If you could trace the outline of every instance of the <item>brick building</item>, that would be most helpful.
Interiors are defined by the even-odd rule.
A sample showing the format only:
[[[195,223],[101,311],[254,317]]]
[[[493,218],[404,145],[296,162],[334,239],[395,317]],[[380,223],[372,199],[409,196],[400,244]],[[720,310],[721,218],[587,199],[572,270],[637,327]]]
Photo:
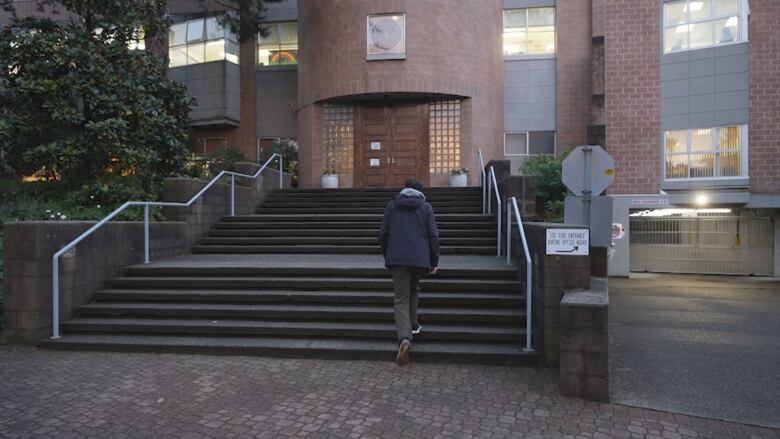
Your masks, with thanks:
[[[168,1],[173,24],[169,37],[170,76],[186,85],[199,104],[192,116],[193,135],[201,153],[234,146],[252,160],[277,139],[297,139],[300,152],[300,185],[317,188],[324,169],[339,174],[339,186],[395,186],[411,175],[433,186],[448,185],[448,171],[459,166],[478,169],[477,150],[482,150],[485,160],[510,159],[513,173],[520,173],[521,163],[531,155],[560,153],[586,143],[601,144],[616,160],[616,181],[606,192],[613,199],[613,220],[624,225],[628,237],[617,241],[609,273],[623,276],[631,270],[766,274],[780,274],[778,215],[780,204],[780,35],[780,2],[773,0],[347,0],[285,0],[267,7],[268,36],[240,44],[217,24],[218,2]],[[470,184],[478,184],[479,172],[471,171]]]

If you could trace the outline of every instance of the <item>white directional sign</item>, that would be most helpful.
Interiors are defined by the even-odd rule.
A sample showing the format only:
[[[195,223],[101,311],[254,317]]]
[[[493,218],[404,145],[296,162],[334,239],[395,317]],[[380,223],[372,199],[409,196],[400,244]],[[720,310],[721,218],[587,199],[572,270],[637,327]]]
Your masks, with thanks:
[[[581,255],[585,256],[589,255],[589,229],[546,229],[546,255]]]
[[[576,196],[587,195],[598,195],[614,182],[615,174],[615,160],[599,145],[588,145],[575,148],[563,162],[562,175],[562,181]]]

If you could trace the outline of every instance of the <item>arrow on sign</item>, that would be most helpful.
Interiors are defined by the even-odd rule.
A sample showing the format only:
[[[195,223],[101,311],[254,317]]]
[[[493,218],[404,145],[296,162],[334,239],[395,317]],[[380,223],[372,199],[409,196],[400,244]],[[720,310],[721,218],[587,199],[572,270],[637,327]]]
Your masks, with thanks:
[[[555,253],[572,253],[576,252],[579,248],[579,246],[575,246],[570,250],[565,251],[563,250],[559,250]]]

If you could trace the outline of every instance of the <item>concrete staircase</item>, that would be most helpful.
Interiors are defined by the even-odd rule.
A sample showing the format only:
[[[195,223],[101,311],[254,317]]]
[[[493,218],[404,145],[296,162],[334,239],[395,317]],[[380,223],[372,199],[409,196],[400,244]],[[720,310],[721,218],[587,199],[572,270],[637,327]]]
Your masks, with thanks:
[[[63,323],[63,338],[42,343],[46,348],[263,355],[272,356],[392,360],[397,346],[392,314],[392,282],[379,253],[376,238],[384,206],[395,190],[292,190],[275,192],[254,215],[224,218],[195,249],[196,254],[128,267],[81,309],[78,317]],[[536,355],[524,352],[525,326],[525,298],[517,269],[488,254],[495,254],[495,224],[490,216],[481,215],[480,189],[429,189],[427,193],[437,213],[444,252],[440,272],[421,282],[420,312],[423,334],[414,340],[413,361],[428,361],[503,364],[528,364],[537,361]]]

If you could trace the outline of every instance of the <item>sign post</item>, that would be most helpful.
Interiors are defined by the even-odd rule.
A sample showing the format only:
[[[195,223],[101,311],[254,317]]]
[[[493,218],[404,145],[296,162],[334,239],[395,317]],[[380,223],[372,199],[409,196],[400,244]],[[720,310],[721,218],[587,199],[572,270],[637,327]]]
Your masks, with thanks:
[[[578,198],[582,204],[582,223],[590,226],[590,215],[592,198],[593,194],[598,195],[614,182],[614,160],[600,145],[586,145],[575,148],[563,162],[562,175],[562,181]]]

